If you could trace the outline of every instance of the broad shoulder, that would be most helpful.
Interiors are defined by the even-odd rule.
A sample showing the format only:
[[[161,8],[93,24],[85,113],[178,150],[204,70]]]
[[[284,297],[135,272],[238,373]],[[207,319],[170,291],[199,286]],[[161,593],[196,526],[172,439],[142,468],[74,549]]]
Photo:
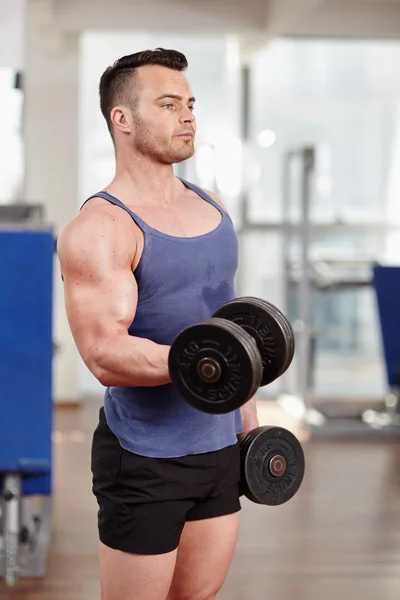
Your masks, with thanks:
[[[131,260],[136,248],[133,235],[135,228],[133,221],[126,212],[100,198],[94,198],[63,228],[57,240],[57,254],[61,264],[85,262],[92,259],[98,261],[109,258],[113,260]]]

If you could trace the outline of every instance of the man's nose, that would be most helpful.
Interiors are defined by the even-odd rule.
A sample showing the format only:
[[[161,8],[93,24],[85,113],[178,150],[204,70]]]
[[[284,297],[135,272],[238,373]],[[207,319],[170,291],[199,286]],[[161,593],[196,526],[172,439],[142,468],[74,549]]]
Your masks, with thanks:
[[[184,108],[182,112],[180,117],[180,121],[183,123],[190,123],[194,122],[195,118],[195,116],[192,111],[188,108]]]

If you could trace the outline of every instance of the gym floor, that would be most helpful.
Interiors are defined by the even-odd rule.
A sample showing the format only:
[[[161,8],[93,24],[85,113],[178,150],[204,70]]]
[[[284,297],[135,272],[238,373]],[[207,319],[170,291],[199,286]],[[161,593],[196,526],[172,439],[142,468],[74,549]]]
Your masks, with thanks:
[[[362,441],[352,442],[303,441],[306,457],[306,476],[298,495],[284,506],[267,508],[243,501],[239,542],[226,584],[218,597],[222,600],[337,600],[342,597],[354,600],[398,600],[400,589],[400,444],[393,442]],[[57,408],[55,416],[54,453],[53,535],[47,575],[44,580],[21,580],[17,587],[7,588],[0,582],[1,600],[94,600],[100,598],[97,565],[96,505],[91,492],[90,467],[90,448],[92,431],[96,423],[100,401],[88,399],[78,408]],[[291,423],[283,423],[273,404],[260,403],[261,424],[276,423],[292,429],[301,439],[301,435]]]

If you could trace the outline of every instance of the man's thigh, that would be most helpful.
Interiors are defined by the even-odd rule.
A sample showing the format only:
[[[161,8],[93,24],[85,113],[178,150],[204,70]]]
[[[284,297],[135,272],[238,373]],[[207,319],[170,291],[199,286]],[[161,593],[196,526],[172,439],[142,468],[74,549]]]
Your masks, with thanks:
[[[186,522],[181,536],[178,550],[159,555],[138,555],[109,548],[100,542],[99,555],[101,590],[101,600],[214,600],[225,582],[236,546],[239,520],[239,513],[227,515],[208,519]]]
[[[167,600],[213,600],[224,584],[235,549],[237,540],[239,517],[239,512],[228,515],[202,520],[187,522],[182,533],[173,579]]]
[[[226,448],[216,454],[218,469],[218,478],[211,494],[202,501],[197,503],[188,511],[178,550],[177,561],[168,600],[213,600],[224,584],[235,549],[237,540],[240,506],[239,493],[240,463],[240,449],[238,444]]]
[[[177,550],[159,555],[139,555],[110,548],[100,542],[99,549],[99,557],[101,592],[101,600],[165,600],[172,581],[176,560]]]

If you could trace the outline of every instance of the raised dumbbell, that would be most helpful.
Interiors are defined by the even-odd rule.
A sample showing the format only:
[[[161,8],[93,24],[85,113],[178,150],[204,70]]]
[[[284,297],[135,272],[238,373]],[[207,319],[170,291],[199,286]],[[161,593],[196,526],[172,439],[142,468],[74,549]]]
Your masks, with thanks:
[[[294,353],[294,338],[292,328],[284,315],[273,305],[263,300],[250,297],[243,297],[228,302],[215,312],[211,318],[205,319],[182,330],[172,343],[169,355],[169,370],[171,379],[184,399],[192,406],[204,412],[215,414],[227,413],[240,407],[254,395],[259,387],[269,384],[283,374],[291,363]]]
[[[252,337],[256,343],[261,358],[263,370],[261,384],[259,385],[264,386],[272,382],[282,375],[288,368],[293,360],[295,345],[293,330],[288,320],[276,306],[262,299],[251,297],[241,297],[233,300],[225,304],[213,314],[213,318],[223,318],[238,325]]]
[[[241,463],[240,493],[257,504],[272,506],[280,505],[288,501],[296,494],[302,483],[305,471],[305,460],[302,446],[294,434],[284,428],[273,426],[257,427],[245,435],[240,441]]]

